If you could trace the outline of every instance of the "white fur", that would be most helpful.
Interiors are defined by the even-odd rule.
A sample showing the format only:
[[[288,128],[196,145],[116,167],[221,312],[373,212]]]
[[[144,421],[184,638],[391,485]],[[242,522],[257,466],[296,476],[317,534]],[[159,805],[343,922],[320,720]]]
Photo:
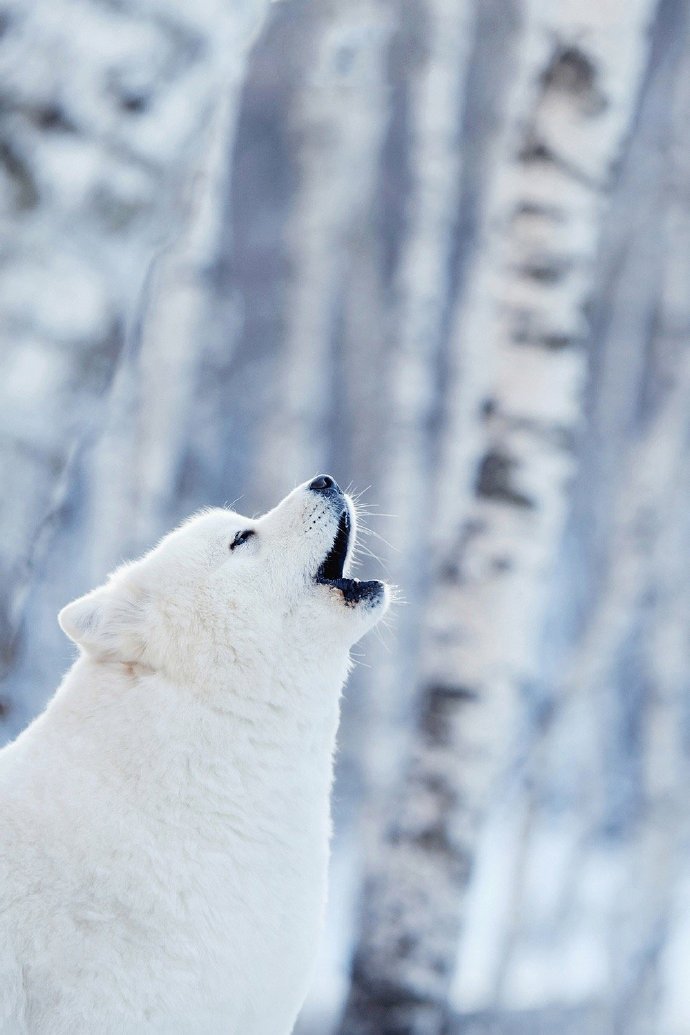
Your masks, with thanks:
[[[339,589],[315,583],[314,574],[334,539],[338,519],[325,499],[302,485],[266,516],[252,521],[225,510],[203,512],[173,532],[142,560],[117,570],[105,585],[63,609],[59,622],[82,650],[45,712],[0,755],[0,1035],[288,1035],[308,987],[326,893],[330,789],[340,690],[348,670],[348,648],[384,613],[388,591],[373,601],[347,606]],[[228,548],[237,531],[249,527],[258,533],[232,551]]]

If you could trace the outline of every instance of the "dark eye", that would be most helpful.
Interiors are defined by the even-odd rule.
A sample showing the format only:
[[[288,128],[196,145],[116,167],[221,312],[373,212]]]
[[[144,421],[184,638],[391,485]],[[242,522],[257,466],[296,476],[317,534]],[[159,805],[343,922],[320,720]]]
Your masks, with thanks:
[[[244,543],[250,538],[256,534],[254,530],[249,529],[237,532],[233,540],[230,544],[229,548],[231,551]]]

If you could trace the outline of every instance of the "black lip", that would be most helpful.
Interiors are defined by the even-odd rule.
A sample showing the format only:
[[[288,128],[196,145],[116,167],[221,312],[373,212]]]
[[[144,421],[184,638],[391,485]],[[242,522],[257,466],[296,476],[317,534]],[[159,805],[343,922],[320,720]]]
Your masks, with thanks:
[[[374,603],[380,598],[384,591],[383,583],[377,580],[363,581],[351,578],[323,579],[317,577],[317,582],[340,590],[347,605],[354,606],[364,601],[370,601]]]
[[[331,582],[342,579],[351,533],[351,522],[349,513],[346,508],[341,514],[335,539],[332,546],[317,573],[318,581]]]

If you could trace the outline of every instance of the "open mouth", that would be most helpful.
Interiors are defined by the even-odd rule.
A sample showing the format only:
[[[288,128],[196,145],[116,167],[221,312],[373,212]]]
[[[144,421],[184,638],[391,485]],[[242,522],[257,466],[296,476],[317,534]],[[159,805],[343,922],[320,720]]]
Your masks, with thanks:
[[[346,506],[341,514],[335,539],[328,553],[319,568],[316,577],[318,583],[329,585],[341,591],[346,603],[350,605],[354,605],[365,599],[370,599],[377,596],[383,592],[383,585],[378,581],[361,581],[355,578],[347,578],[343,575],[349,547],[352,528],[350,514]]]
[[[332,582],[342,578],[349,545],[351,530],[351,522],[349,513],[346,508],[340,516],[337,533],[332,546],[321,565],[317,574],[319,581]]]

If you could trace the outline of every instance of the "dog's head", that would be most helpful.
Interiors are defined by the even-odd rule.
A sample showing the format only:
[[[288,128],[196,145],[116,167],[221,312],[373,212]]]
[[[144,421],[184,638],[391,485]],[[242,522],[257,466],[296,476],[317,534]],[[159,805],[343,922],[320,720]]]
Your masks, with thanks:
[[[320,476],[294,490],[272,510],[256,520],[225,509],[204,510],[170,533],[146,556],[117,570],[103,586],[68,605],[59,614],[60,627],[92,658],[142,663],[175,679],[195,679],[233,664],[245,670],[248,678],[259,670],[266,675],[281,664],[308,664],[311,669],[336,660],[338,669],[350,646],[379,620],[388,606],[389,590],[382,582],[356,580],[347,575],[356,536],[356,514],[351,500],[329,476]]]

